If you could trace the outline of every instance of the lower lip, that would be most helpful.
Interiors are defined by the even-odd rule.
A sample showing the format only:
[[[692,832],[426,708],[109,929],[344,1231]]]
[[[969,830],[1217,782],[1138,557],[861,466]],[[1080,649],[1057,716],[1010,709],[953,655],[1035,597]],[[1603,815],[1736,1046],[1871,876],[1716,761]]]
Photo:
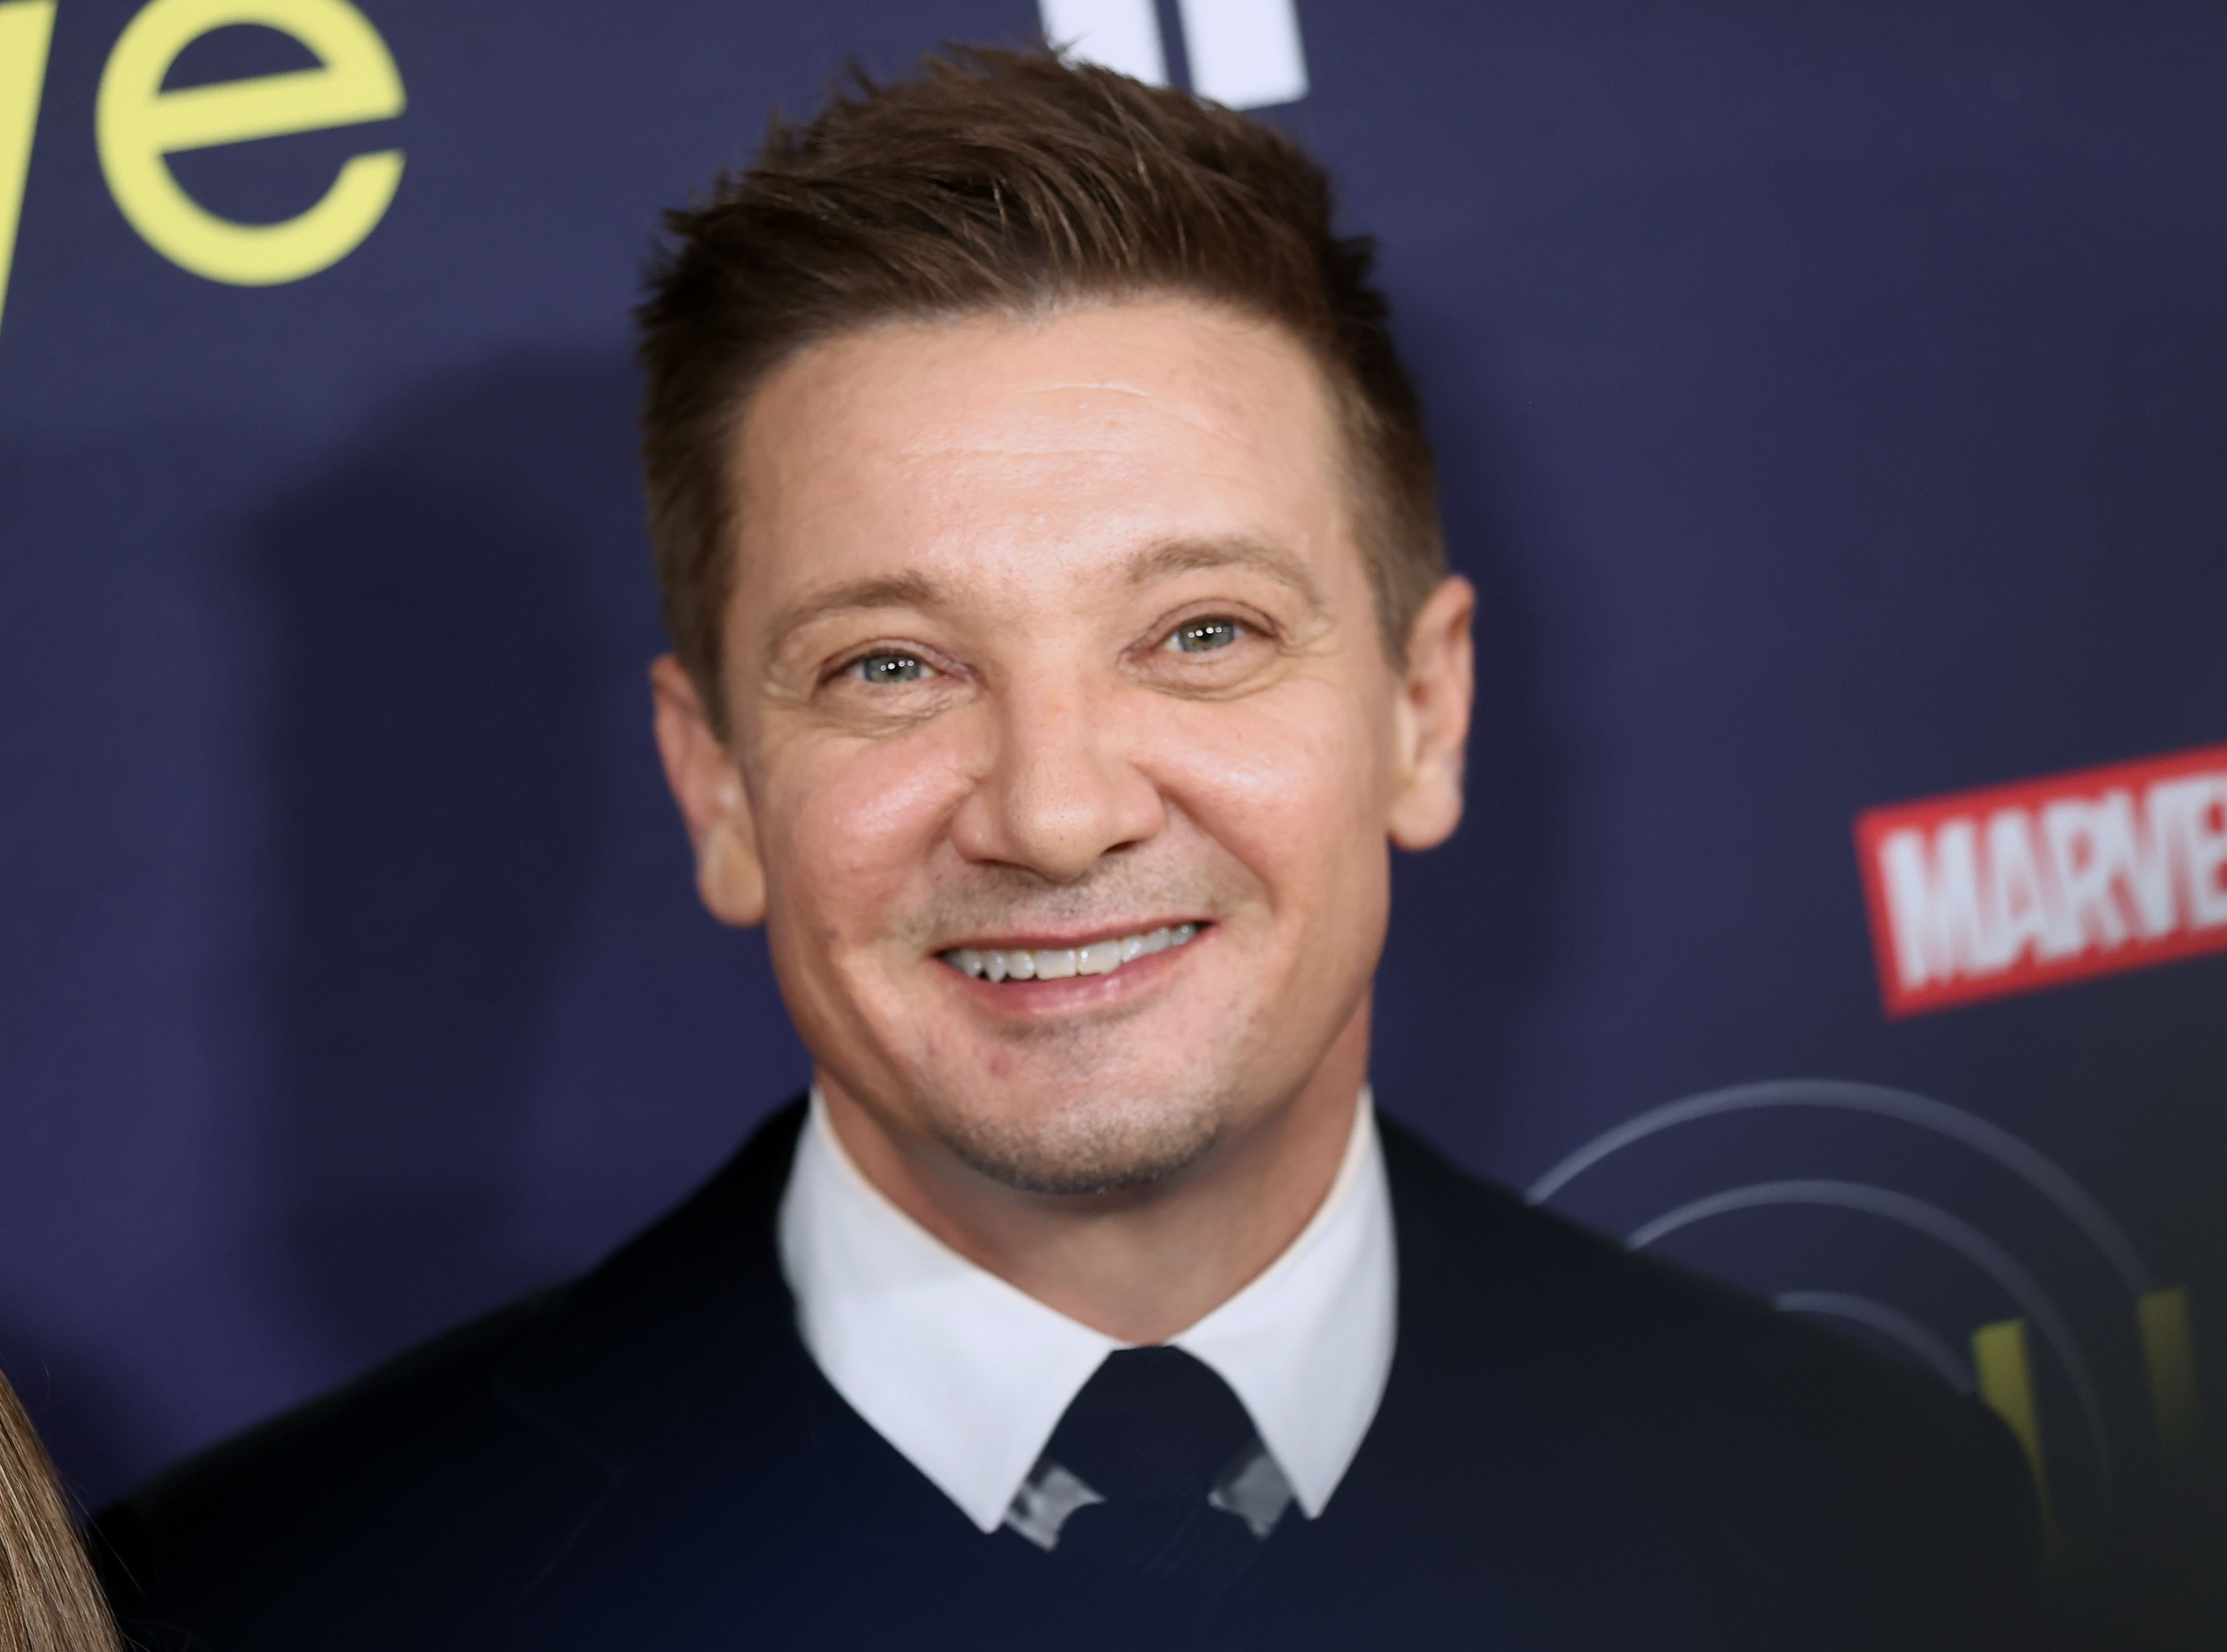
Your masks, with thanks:
[[[1185,957],[1209,942],[1218,933],[1218,926],[1207,925],[1188,942],[1133,960],[1111,973],[1043,980],[991,982],[986,977],[972,977],[938,958],[931,960],[974,1005],[1009,1015],[1038,1017],[1124,1003],[1168,980]]]

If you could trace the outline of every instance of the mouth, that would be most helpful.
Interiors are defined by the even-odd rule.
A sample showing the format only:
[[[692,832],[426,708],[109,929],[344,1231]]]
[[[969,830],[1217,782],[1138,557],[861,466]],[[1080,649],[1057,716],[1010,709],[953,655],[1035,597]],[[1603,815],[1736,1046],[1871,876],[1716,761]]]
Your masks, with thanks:
[[[962,947],[948,949],[937,954],[942,961],[971,978],[994,982],[1042,980],[1114,974],[1139,960],[1188,944],[1209,925],[1189,922],[1103,940],[1075,947]]]

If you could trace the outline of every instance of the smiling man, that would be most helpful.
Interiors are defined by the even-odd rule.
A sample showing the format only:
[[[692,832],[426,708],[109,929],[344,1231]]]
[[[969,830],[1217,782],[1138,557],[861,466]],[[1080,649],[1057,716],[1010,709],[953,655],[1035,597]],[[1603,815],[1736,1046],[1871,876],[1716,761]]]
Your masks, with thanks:
[[[1123,1342],[1160,1343],[1195,1324],[1281,1253],[1320,1205],[1351,1140],[1366,1067],[1369,985],[1388,913],[1387,839],[1426,848],[1454,827],[1469,696],[1468,586],[1445,578],[1401,622],[1406,665],[1387,650],[1356,532],[1325,373],[1274,323],[1184,298],[1143,293],[946,320],[896,319],[808,348],[765,380],[740,424],[732,485],[743,513],[718,666],[657,667],[660,743],[699,852],[705,899],[731,923],[767,922],[780,981],[810,1049],[829,1144],[925,1231],[1046,1305]]]
[[[1433,847],[1458,823],[1471,692],[1471,588],[1443,567],[1426,442],[1361,243],[1335,238],[1323,175],[1290,141],[1224,111],[1039,54],[968,54],[835,101],[685,214],[642,316],[648,492],[675,652],[653,669],[656,737],[714,915],[764,930],[815,1081],[690,1202],[587,1277],[497,1314],[161,1479],[103,1515],[99,1547],[124,1619],[145,1642],[204,1647],[1966,1647],[2022,1645],[2036,1518],[2017,1448],[1979,1408],[1755,1304],[1598,1241],[1460,1175],[1375,1111],[1367,1083],[1372,982],[1388,924],[1390,852]]]

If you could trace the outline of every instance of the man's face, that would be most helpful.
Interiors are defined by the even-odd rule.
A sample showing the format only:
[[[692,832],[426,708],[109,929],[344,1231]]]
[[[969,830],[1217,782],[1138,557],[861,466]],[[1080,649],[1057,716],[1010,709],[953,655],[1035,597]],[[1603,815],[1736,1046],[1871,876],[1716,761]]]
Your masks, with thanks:
[[[821,1073],[899,1139],[943,1150],[1008,1185],[1056,1193],[1121,1188],[1163,1177],[1292,1104],[1336,1039],[1359,1030],[1387,920],[1388,836],[1420,846],[1450,832],[1458,810],[1458,750],[1423,754],[1413,679],[1386,660],[1352,520],[1340,435],[1319,370],[1282,330],[1183,300],[877,328],[810,348],[765,383],[749,405],[734,457],[741,527],[725,676],[733,737],[715,762],[697,717],[694,780],[662,727],[715,910],[750,922],[760,891],[777,979]]]

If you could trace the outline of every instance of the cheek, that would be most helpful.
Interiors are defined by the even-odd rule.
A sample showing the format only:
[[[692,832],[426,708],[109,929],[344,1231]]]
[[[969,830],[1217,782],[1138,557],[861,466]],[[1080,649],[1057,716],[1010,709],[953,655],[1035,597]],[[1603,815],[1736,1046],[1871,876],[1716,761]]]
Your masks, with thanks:
[[[826,942],[865,941],[878,936],[892,912],[905,909],[905,896],[927,873],[928,859],[966,784],[960,766],[932,740],[916,736],[873,743],[832,741],[785,752],[771,768],[760,812],[760,839],[769,879],[769,923],[775,927],[807,930]]]
[[[1184,706],[1170,727],[1153,766],[1163,790],[1187,815],[1261,879],[1276,906],[1299,898],[1326,905],[1363,892],[1368,866],[1383,857],[1384,818],[1389,788],[1386,731],[1375,728],[1350,689],[1301,681],[1247,701]]]

